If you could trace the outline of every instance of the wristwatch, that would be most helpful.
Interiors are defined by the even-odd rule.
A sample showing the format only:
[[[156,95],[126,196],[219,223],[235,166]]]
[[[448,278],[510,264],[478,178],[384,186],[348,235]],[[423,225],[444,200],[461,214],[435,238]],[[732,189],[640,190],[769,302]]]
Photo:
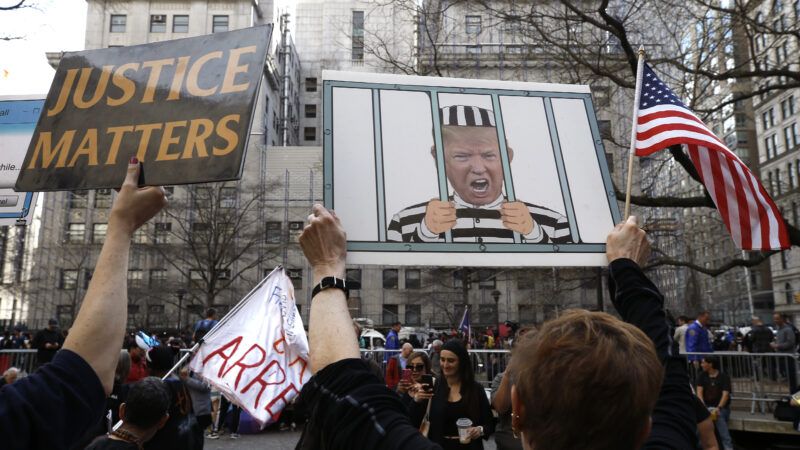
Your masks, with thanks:
[[[312,295],[312,299],[319,293],[325,289],[334,288],[342,290],[345,294],[346,298],[349,298],[349,289],[345,280],[331,276],[329,276],[321,279],[318,285],[313,288]]]
[[[483,426],[478,426],[478,427],[480,431],[480,435],[481,437],[484,436],[484,430]]]

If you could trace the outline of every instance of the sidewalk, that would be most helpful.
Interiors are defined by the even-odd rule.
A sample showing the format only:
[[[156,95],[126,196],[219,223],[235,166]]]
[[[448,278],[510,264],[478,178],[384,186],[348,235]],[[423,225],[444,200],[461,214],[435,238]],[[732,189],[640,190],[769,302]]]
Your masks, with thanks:
[[[300,435],[299,431],[295,432],[287,431],[282,432],[278,431],[267,431],[260,434],[254,435],[243,435],[238,439],[231,439],[228,434],[223,435],[218,439],[213,440],[206,438],[205,442],[204,449],[209,450],[221,450],[242,449],[240,450],[259,448],[274,450],[294,450]],[[484,450],[497,450],[493,438],[488,441],[484,441]]]

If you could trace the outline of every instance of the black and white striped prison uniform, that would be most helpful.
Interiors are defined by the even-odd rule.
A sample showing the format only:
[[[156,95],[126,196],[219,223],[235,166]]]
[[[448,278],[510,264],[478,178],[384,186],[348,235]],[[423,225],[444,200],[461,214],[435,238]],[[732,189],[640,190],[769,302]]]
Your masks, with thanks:
[[[468,204],[456,194],[449,199],[456,205],[456,224],[451,230],[453,242],[500,243],[514,243],[514,232],[503,225],[501,217],[501,206],[506,200],[502,195],[491,204],[476,206]],[[428,230],[424,220],[427,202],[408,207],[395,214],[388,228],[387,240],[397,242],[445,242],[445,233],[435,234]],[[573,242],[567,218],[558,212],[536,205],[525,203],[534,221],[534,227],[531,233],[521,236],[521,243],[551,243],[560,244]]]

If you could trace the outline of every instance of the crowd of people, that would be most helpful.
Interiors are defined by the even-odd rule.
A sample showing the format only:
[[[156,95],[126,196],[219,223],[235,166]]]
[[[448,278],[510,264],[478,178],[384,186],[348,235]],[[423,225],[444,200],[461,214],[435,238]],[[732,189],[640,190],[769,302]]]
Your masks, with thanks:
[[[466,344],[459,339],[435,340],[429,352],[415,352],[411,344],[401,346],[397,335],[389,337],[398,352],[386,354],[387,373],[375,370],[378,362],[361,358],[357,329],[350,318],[343,280],[345,276],[346,238],[337,215],[316,204],[299,241],[313,272],[316,289],[312,299],[308,332],[310,368],[314,375],[303,388],[293,409],[304,425],[297,449],[481,449],[485,440],[496,432],[498,448],[559,449],[719,448],[708,428],[711,416],[725,418],[730,404],[730,381],[711,356],[698,362],[704,373],[691,383],[685,359],[672,349],[672,336],[663,307],[663,297],[640,268],[650,252],[647,237],[632,218],[614,228],[607,238],[608,284],[613,304],[620,318],[601,312],[573,310],[543,324],[537,331],[520,332],[512,342],[511,360],[503,372],[494,375],[491,403],[477,379]],[[192,449],[203,447],[203,428],[210,427],[209,387],[185,370],[173,372],[178,349],[187,342],[155,343],[147,337],[121,352],[109,342],[123,342],[126,333],[128,256],[133,232],[163,208],[167,200],[161,187],[137,187],[141,165],[132,157],[124,183],[111,208],[107,235],[92,279],[76,319],[66,338],[51,329],[41,356],[49,360],[28,376],[0,387],[0,431],[7,449]],[[772,348],[780,352],[788,334],[782,327]],[[212,311],[194,335],[213,326],[215,318]],[[684,334],[698,339],[698,326],[688,325]],[[118,418],[122,425],[108,429]],[[722,436],[723,447],[731,443]]]

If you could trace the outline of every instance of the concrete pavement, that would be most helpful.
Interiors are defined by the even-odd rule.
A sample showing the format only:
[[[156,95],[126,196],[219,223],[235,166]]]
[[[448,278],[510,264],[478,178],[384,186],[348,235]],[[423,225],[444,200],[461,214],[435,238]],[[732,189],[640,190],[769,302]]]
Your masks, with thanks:
[[[237,439],[231,439],[228,434],[223,435],[219,438],[214,440],[206,438],[204,448],[204,450],[248,450],[252,449],[277,450],[294,450],[300,436],[300,432],[282,431],[267,431],[256,435],[242,435]],[[484,442],[484,450],[497,450],[494,441],[491,437],[488,442]]]

